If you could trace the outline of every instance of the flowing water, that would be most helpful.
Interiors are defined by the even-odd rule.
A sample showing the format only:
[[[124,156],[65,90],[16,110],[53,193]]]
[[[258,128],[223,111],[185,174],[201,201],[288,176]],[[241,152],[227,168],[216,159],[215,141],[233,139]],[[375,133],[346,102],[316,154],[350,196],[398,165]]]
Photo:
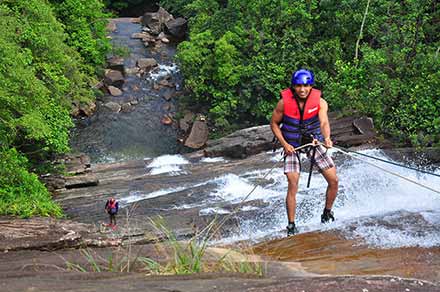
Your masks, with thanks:
[[[130,54],[124,58],[124,67],[128,69],[136,67],[136,61],[141,58],[155,58],[159,66],[152,71],[140,77],[132,74],[126,74],[122,96],[113,97],[109,95],[99,98],[96,112],[92,117],[76,120],[76,127],[72,134],[71,145],[74,150],[86,153],[91,157],[93,162],[106,162],[124,159],[141,159],[145,157],[152,157],[167,153],[174,154],[180,151],[177,141],[176,129],[171,126],[162,125],[161,120],[164,114],[176,114],[176,103],[173,99],[168,102],[162,97],[166,94],[171,94],[180,90],[182,80],[177,66],[173,61],[176,45],[172,44],[163,45],[160,50],[147,49],[139,39],[132,39],[131,34],[141,32],[141,26],[135,23],[131,23],[129,18],[115,20],[118,29],[110,34],[113,45],[117,48],[128,50]],[[111,101],[120,104],[132,104],[128,110],[115,113],[106,108],[104,104]],[[166,87],[155,90],[154,85],[166,78],[175,88]]]
[[[339,230],[348,238],[358,239],[359,243],[384,248],[414,246],[427,247],[440,246],[440,194],[428,190],[390,174],[385,173],[361,161],[346,157],[334,151],[331,152],[337,161],[340,190],[333,209],[337,220],[329,225],[321,225],[320,220],[325,198],[324,194],[327,185],[323,177],[317,173],[313,175],[311,187],[307,188],[307,173],[302,173],[297,198],[297,224],[301,233],[309,231],[324,230]],[[165,188],[152,192],[134,191],[121,200],[122,206],[127,206],[135,202],[144,201],[150,206],[156,198],[170,196],[169,204],[162,198],[161,210],[181,210],[197,208],[201,217],[217,214],[221,216],[233,216],[239,227],[228,233],[228,237],[221,240],[221,244],[244,240],[258,241],[285,236],[286,214],[284,205],[287,182],[280,164],[271,171],[272,164],[279,160],[279,154],[265,153],[258,157],[258,163],[230,171],[223,171],[220,175],[200,177],[196,174],[201,166],[208,173],[222,167],[226,168],[229,163],[237,163],[221,158],[205,158],[198,161],[190,161],[179,155],[165,155],[146,161],[146,172],[152,179],[155,177],[168,178],[172,187]],[[380,162],[373,161],[378,165],[392,171],[435,189],[439,189],[440,178],[427,175],[421,175],[414,171]],[[390,160],[381,150],[364,150],[363,153]],[[194,181],[187,182],[192,176]],[[253,193],[246,198],[253,188]]]

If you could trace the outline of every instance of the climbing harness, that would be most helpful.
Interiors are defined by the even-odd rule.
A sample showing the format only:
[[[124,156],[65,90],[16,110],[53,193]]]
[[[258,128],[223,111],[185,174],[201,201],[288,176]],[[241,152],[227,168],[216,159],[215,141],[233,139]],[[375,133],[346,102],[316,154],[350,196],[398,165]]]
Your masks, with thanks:
[[[360,155],[394,165],[406,168],[434,176],[440,177],[440,175],[417,168],[407,166],[397,163],[389,161],[376,157],[343,148],[344,147],[333,146],[332,148],[346,155],[364,162],[385,172],[401,178],[436,193],[440,194],[440,191],[420,183],[412,179],[403,176],[399,174],[386,169],[366,160],[356,156],[356,155]],[[211,234],[206,237],[208,241],[215,235],[231,216],[235,215],[242,205],[256,189],[259,185],[255,185],[252,189],[238,204],[232,211],[232,212],[222,219]],[[311,151],[315,151],[312,154],[312,159],[314,159],[316,147],[321,145],[325,147],[324,143],[318,142],[317,144],[311,143],[305,144],[295,148],[295,153],[308,148]],[[212,221],[201,231],[195,236],[198,237],[205,232],[209,232],[213,229],[218,218],[217,214]],[[263,177],[264,179],[271,173],[278,163],[285,159],[286,155],[282,151],[282,158],[276,161],[274,164]],[[321,221],[326,222],[335,220],[331,211],[321,216]],[[307,187],[309,187],[311,174],[313,163],[310,169],[308,183]]]
[[[209,240],[215,235],[231,216],[233,216],[240,209],[242,205],[250,196],[256,189],[259,185],[257,183],[252,189],[238,204],[232,211],[232,212],[223,218],[219,223],[216,229],[212,232],[210,236],[208,236],[208,240]],[[273,165],[268,171],[261,179],[265,179],[273,170],[278,164],[280,162],[284,159],[285,159],[286,154],[282,152],[282,157],[273,164]],[[215,222],[217,219],[217,214],[212,221],[198,234],[200,235],[207,231],[209,232],[214,226]],[[312,143],[308,143],[303,145],[296,148],[295,147],[295,151],[299,151],[308,147],[314,146],[316,145]]]

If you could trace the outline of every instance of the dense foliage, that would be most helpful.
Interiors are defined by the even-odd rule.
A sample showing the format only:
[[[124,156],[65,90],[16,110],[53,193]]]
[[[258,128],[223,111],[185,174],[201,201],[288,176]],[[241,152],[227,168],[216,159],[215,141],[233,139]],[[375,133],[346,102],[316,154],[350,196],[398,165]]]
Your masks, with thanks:
[[[106,36],[106,31],[107,19],[111,15],[104,12],[104,4],[100,1],[70,0],[51,0],[58,20],[65,26],[64,30],[67,35],[66,43],[71,47],[75,48],[79,52],[83,59],[83,65],[91,74],[97,69],[101,68],[105,61],[105,55],[110,49],[110,44]]]
[[[218,0],[162,0],[161,4],[190,18],[190,39],[179,45],[178,56],[188,89],[192,93],[190,102],[199,104],[204,107],[219,128],[230,129],[237,125],[266,123],[279,96],[279,91],[289,85],[291,73],[298,68],[310,68],[316,73],[317,87],[322,89],[332,110],[355,111],[373,116],[381,129],[404,142],[410,142],[416,145],[440,144],[440,28],[438,21],[440,14],[436,0],[406,0],[402,1],[312,0],[293,1],[285,0],[232,0],[228,1]]]
[[[0,214],[7,215],[13,215],[23,217],[28,217],[36,215],[49,216],[61,216],[62,212],[61,208],[52,202],[51,197],[44,185],[42,185],[35,174],[29,173],[26,159],[14,149],[2,149],[0,159],[0,189]]]
[[[69,129],[73,126],[69,113],[72,102],[86,101],[95,98],[90,86],[95,81],[88,68],[97,64],[103,59],[105,53],[101,46],[93,48],[87,43],[77,43],[78,36],[73,33],[76,28],[79,35],[87,35],[90,31],[90,27],[82,31],[78,23],[61,23],[56,19],[55,9],[60,18],[70,13],[62,9],[76,9],[69,14],[77,15],[82,2],[84,7],[102,7],[98,5],[93,6],[91,0],[59,2],[55,8],[48,1],[34,0],[5,0],[0,2],[0,160],[1,164],[0,177],[0,214],[10,214],[24,216],[37,215],[61,215],[59,207],[51,203],[49,194],[45,188],[29,170],[36,170],[39,163],[57,153],[63,153],[69,150]],[[99,22],[102,14],[95,12]],[[88,20],[93,22],[94,18],[90,13]],[[76,3],[74,8],[66,3]],[[102,39],[102,35],[96,35],[97,39]],[[68,36],[65,31],[73,32]]]

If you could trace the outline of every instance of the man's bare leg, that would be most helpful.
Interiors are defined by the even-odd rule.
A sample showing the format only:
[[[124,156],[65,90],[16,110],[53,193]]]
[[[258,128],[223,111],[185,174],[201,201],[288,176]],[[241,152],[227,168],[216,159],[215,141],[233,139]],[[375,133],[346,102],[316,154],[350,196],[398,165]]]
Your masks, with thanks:
[[[289,172],[291,173],[286,173],[286,176],[288,180],[288,187],[286,199],[286,206],[288,219],[289,223],[293,223],[295,219],[296,209],[296,195],[298,190],[298,186],[299,178],[300,174],[295,172]]]
[[[335,200],[338,190],[338,178],[336,174],[336,169],[337,168],[333,167],[331,168],[323,171],[322,173],[328,184],[326,192],[326,198],[325,207],[323,213],[321,217],[321,222],[324,223],[335,220],[332,212],[331,209]]]
[[[337,168],[333,167],[332,168],[322,171],[322,173],[328,184],[326,192],[326,199],[325,208],[327,209],[331,209],[337,195],[338,189],[338,178],[336,173],[336,169]]]

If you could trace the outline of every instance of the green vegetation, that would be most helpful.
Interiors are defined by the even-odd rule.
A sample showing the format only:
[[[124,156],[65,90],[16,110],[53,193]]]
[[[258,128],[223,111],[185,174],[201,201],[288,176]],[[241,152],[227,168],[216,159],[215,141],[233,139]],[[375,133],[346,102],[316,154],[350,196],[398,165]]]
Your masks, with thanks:
[[[35,215],[50,216],[62,216],[61,209],[51,201],[49,193],[31,171],[35,171],[40,163],[59,153],[66,153],[69,149],[69,130],[73,125],[69,113],[73,102],[85,102],[95,98],[90,85],[96,83],[91,69],[103,63],[105,50],[109,46],[105,42],[101,10],[89,11],[103,7],[98,0],[57,1],[52,6],[48,1],[26,0],[5,0],[0,3],[0,160],[2,168],[0,172],[0,214],[8,214],[26,217]],[[75,23],[64,15],[74,15],[79,21]],[[62,18],[64,23],[58,22],[57,17]],[[91,31],[93,31],[93,37],[87,38]],[[96,43],[91,42],[92,38],[96,38]]]
[[[62,209],[57,205],[53,203],[50,195],[46,188],[40,183],[36,175],[28,172],[26,159],[22,156],[14,149],[6,150],[2,148],[0,159],[0,189],[0,214],[24,217],[30,217],[35,215],[50,216],[62,216]]]
[[[312,69],[316,73],[317,87],[321,88],[332,109],[347,112],[355,111],[372,116],[380,129],[403,142],[415,145],[440,145],[440,28],[438,21],[440,14],[437,2],[433,0],[377,1],[364,0],[320,1],[316,0],[290,1],[286,0],[226,1],[202,1],[162,0],[160,4],[176,13],[180,13],[190,18],[190,38],[178,46],[178,56],[185,79],[185,86],[191,93],[188,104],[198,103],[202,110],[206,111],[219,129],[229,131],[237,127],[266,123],[279,97],[279,91],[289,86],[291,73],[298,68]]]

